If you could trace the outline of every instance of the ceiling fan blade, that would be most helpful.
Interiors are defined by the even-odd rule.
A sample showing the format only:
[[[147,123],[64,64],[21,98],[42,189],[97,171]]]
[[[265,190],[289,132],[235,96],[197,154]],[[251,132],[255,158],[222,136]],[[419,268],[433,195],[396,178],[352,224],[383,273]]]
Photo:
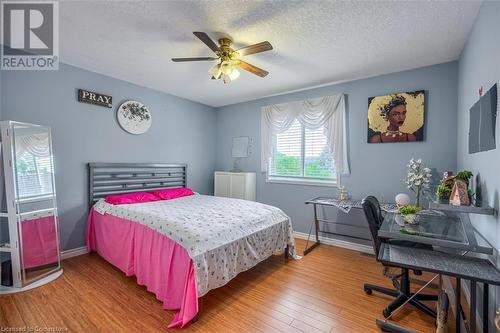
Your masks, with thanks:
[[[215,52],[219,51],[219,47],[217,45],[206,33],[202,32],[193,32],[193,34],[197,37],[213,51]]]
[[[237,60],[236,62],[235,60],[235,64],[241,68],[252,73],[261,77],[264,77],[268,75],[270,73],[269,72],[250,64],[241,60]]]
[[[245,47],[238,50],[235,52],[238,52],[240,56],[244,56],[257,53],[268,51],[273,49],[273,46],[267,41],[263,42]]]
[[[171,60],[174,62],[181,62],[198,61],[211,61],[219,59],[215,57],[194,57],[192,58],[172,58]]]

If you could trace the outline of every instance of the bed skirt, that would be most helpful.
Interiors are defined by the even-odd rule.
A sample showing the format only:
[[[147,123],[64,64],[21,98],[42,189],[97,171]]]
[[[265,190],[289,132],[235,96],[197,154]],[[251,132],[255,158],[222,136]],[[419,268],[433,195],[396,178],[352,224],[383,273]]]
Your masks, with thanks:
[[[161,301],[164,309],[177,311],[172,321],[167,327],[182,327],[189,323],[198,313],[198,298],[195,271],[193,262],[184,248],[167,237],[141,224],[107,214],[101,215],[92,208],[89,215],[87,229],[87,244],[89,252],[96,251],[99,255],[129,276],[135,275],[138,284],[146,286],[147,290],[155,294],[157,299]]]

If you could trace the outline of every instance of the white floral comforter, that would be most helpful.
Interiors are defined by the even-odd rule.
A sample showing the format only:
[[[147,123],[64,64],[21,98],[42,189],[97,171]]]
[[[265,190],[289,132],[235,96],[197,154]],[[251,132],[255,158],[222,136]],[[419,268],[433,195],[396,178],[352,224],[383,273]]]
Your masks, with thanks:
[[[99,213],[108,214],[143,224],[168,237],[184,247],[194,262],[197,282],[198,296],[203,296],[210,290],[221,286],[225,284],[239,273],[248,269],[275,253],[281,253],[288,246],[291,257],[297,258],[291,223],[289,217],[276,207],[250,201],[201,195],[193,195],[172,200],[165,200],[138,204],[112,205],[101,200],[95,204],[94,209]]]

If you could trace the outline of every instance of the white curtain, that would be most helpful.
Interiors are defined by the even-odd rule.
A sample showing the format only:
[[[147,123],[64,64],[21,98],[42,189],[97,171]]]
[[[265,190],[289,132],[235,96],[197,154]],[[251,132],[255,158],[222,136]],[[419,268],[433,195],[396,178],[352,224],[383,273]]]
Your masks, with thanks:
[[[35,134],[19,136],[16,136],[15,140],[16,144],[16,155],[20,156],[21,155],[26,152],[34,156],[39,157],[47,157],[50,155],[49,142],[49,137],[48,133],[41,133],[39,134]]]
[[[326,136],[329,149],[335,162],[335,166],[338,173],[345,174],[349,174],[349,168],[347,158],[345,120],[345,99],[343,94],[338,95],[329,96],[288,103],[266,106],[261,109],[261,168],[262,172],[267,172],[269,161],[274,147],[276,134],[287,131],[296,119],[307,129],[315,130],[324,125],[324,135]]]

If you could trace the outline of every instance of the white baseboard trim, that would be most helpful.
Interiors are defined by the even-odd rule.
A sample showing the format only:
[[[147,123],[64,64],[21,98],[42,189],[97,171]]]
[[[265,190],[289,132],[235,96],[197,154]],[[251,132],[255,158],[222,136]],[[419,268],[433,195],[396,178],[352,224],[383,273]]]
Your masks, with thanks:
[[[83,255],[88,253],[87,245],[82,247],[66,250],[61,252],[61,259],[63,260],[71,258],[77,256]]]
[[[336,239],[320,236],[319,238],[321,243],[327,245],[335,246],[352,250],[370,254],[374,254],[373,247],[365,245],[342,240]],[[300,232],[294,231],[293,234],[295,238],[307,240],[308,234]],[[314,242],[314,236],[312,235],[309,242]]]

